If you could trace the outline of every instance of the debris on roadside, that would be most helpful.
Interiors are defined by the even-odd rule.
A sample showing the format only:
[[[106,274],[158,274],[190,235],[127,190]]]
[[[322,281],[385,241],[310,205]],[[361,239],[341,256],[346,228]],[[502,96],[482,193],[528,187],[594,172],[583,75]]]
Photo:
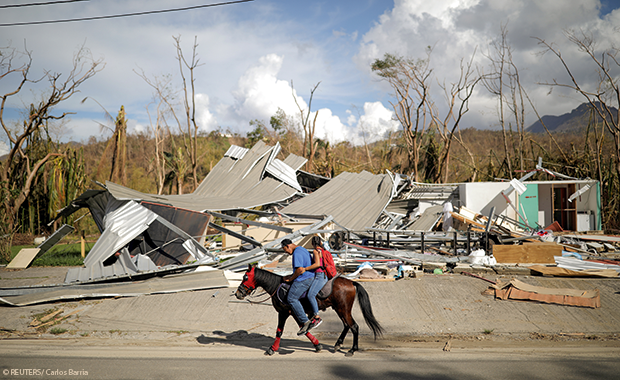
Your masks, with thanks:
[[[549,303],[574,306],[597,308],[601,306],[600,299],[600,293],[598,289],[590,290],[566,289],[553,289],[530,285],[516,279],[513,279],[507,282],[500,282],[491,286],[495,291],[495,297],[499,299],[527,300],[545,303]]]
[[[100,189],[87,191],[58,213],[55,220],[87,207],[102,235],[84,260],[84,267],[69,269],[64,285],[79,286],[164,278],[168,275],[187,275],[203,270],[244,271],[251,262],[275,271],[283,269],[288,258],[279,244],[285,238],[309,248],[311,235],[319,235],[327,242],[339,273],[357,281],[390,281],[451,273],[517,275],[590,276],[617,277],[620,272],[620,236],[602,235],[600,201],[597,181],[562,176],[550,181],[527,181],[538,171],[554,177],[557,173],[542,168],[542,162],[521,178],[508,181],[437,184],[418,183],[401,174],[349,173],[345,172],[331,179],[300,171],[305,159],[295,155],[279,160],[280,145],[270,146],[261,141],[250,149],[232,146],[192,194],[175,195],[146,194],[109,182]],[[8,296],[24,296],[31,291],[14,290]],[[54,244],[53,239],[45,245],[46,250]],[[87,298],[93,292],[83,292]]]

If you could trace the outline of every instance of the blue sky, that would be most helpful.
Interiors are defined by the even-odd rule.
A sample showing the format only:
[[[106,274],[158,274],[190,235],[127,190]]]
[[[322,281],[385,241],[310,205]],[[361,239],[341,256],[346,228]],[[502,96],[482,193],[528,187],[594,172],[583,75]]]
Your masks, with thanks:
[[[114,116],[124,104],[131,130],[150,130],[146,110],[154,91],[135,73],[142,71],[150,78],[172,75],[174,86],[180,86],[172,36],[181,36],[184,52],[189,55],[195,35],[199,45],[197,51],[202,65],[196,71],[196,87],[198,94],[198,120],[201,128],[208,131],[220,127],[244,134],[250,129],[249,120],[267,120],[280,107],[293,116],[297,111],[290,85],[293,81],[298,102],[305,107],[312,87],[320,82],[311,109],[319,111],[319,136],[335,142],[345,140],[359,144],[381,138],[388,131],[399,128],[392,118],[391,90],[370,72],[370,62],[388,52],[421,59],[426,46],[435,46],[431,60],[437,82],[449,83],[456,78],[460,58],[469,59],[475,51],[474,63],[481,68],[488,66],[484,56],[491,41],[499,35],[501,25],[506,25],[515,63],[519,66],[522,81],[541,115],[566,113],[583,101],[576,94],[546,88],[537,83],[568,79],[552,56],[537,56],[540,49],[533,36],[554,43],[573,66],[576,74],[586,85],[591,84],[593,69],[566,40],[563,31],[569,29],[583,30],[593,35],[601,47],[620,46],[620,14],[618,2],[591,0],[482,0],[312,1],[256,0],[252,2],[182,12],[94,21],[30,26],[0,27],[0,45],[23,48],[24,44],[33,52],[33,75],[40,75],[44,69],[62,73],[69,71],[73,54],[82,44],[106,63],[105,69],[83,85],[80,93],[58,110],[77,112],[58,133],[62,140],[85,140],[91,135],[105,137],[107,132],[100,132],[98,122],[105,122],[103,109],[94,101],[80,102],[86,96],[96,100]],[[0,12],[0,23],[84,17],[180,7],[211,3],[197,0],[91,0],[86,2],[53,6],[4,9]],[[471,103],[464,127],[497,128],[497,101],[480,86]],[[34,100],[44,88],[39,84],[31,86],[10,102],[9,117]],[[433,99],[441,110],[443,101],[439,86],[433,88]],[[30,0],[6,0],[2,4],[30,3]],[[0,83],[3,92],[11,87],[10,79]],[[528,110],[528,124],[534,121],[534,111]]]

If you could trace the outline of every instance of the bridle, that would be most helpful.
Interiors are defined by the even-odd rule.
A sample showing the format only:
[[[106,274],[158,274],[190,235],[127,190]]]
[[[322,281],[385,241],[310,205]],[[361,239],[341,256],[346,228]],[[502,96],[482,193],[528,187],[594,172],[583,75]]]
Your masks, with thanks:
[[[252,287],[245,284],[249,281],[248,271],[246,272],[241,283],[238,287],[238,290],[244,298],[252,294],[256,290],[256,286]],[[266,298],[260,301],[254,301],[247,299],[247,301],[253,304],[258,304],[263,303],[269,300],[274,297],[277,292],[280,288],[281,285],[276,288],[276,290]],[[259,297],[266,294],[270,294],[265,291],[265,292],[258,295],[255,297]],[[254,272],[254,268],[250,271]],[[252,277],[254,277],[254,273],[252,273]]]

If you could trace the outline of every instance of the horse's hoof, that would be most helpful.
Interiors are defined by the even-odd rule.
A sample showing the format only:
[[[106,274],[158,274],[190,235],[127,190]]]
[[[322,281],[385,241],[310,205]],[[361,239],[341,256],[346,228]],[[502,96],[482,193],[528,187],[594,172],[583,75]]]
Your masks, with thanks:
[[[340,350],[341,346],[342,345],[335,345],[334,347],[334,351],[336,352]]]
[[[323,349],[323,348],[322,344],[319,344],[315,345],[315,352],[318,353],[322,351]]]
[[[274,349],[270,347],[267,351],[265,351],[264,355],[268,356],[272,356],[276,351],[272,350]]]
[[[345,357],[350,357],[354,355],[354,351],[348,351],[345,355]]]

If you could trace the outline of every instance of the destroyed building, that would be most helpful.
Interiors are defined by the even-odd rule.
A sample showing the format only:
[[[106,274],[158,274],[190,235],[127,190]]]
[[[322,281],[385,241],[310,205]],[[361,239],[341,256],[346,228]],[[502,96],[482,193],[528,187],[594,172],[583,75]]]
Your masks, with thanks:
[[[584,254],[602,251],[615,251],[619,240],[613,238],[603,243],[569,235],[557,236],[552,232],[563,231],[582,232],[601,229],[600,184],[594,180],[569,178],[542,168],[540,160],[536,168],[518,180],[479,183],[435,184],[414,183],[405,176],[388,172],[381,174],[344,172],[332,179],[301,171],[306,159],[292,154],[283,160],[277,159],[281,146],[259,142],[250,149],[232,146],[193,193],[180,195],[147,194],[110,182],[101,185],[101,189],[87,191],[58,213],[57,219],[84,207],[88,208],[102,234],[84,260],[84,267],[69,269],[65,280],[66,284],[85,284],[149,278],[175,273],[192,273],[198,268],[241,271],[251,262],[275,262],[281,254],[279,242],[286,237],[306,245],[310,235],[319,234],[330,243],[340,269],[357,275],[363,270],[360,265],[372,263],[386,275],[391,269],[403,277],[403,266],[413,266],[412,271],[453,269],[462,264],[491,264],[508,260],[550,265],[567,249]],[[73,229],[64,225],[42,248],[47,249]],[[541,171],[563,179],[551,181],[527,181],[534,174]],[[554,250],[540,244],[554,243]],[[482,254],[482,258],[473,258],[474,251]]]

